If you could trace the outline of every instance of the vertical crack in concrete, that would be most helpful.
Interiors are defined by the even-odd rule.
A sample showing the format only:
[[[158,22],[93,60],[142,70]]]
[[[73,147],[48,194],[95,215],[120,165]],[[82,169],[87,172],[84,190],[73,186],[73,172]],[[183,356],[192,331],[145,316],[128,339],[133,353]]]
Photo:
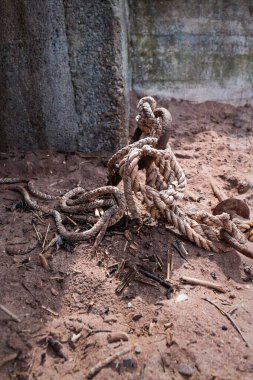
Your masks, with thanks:
[[[77,111],[77,94],[72,74],[70,50],[69,43],[69,38],[67,30],[67,12],[65,4],[65,0],[62,0],[62,4],[64,15],[64,30],[66,38],[67,47],[68,53],[68,64],[70,77],[71,81],[72,91],[74,102],[74,106],[76,118],[76,120],[78,127],[78,133],[75,137],[75,143],[78,151],[79,143],[79,139],[81,135],[81,129],[80,116]]]

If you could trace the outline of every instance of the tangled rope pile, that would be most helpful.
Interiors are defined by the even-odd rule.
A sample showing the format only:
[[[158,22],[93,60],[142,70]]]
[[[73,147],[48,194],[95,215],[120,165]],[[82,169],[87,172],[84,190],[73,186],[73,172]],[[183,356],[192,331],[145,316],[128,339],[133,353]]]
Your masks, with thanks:
[[[59,233],[61,237],[71,242],[77,242],[96,237],[95,246],[100,243],[108,227],[116,224],[127,211],[132,218],[141,221],[145,215],[155,219],[163,217],[181,234],[201,248],[215,252],[226,252],[229,248],[227,243],[223,239],[225,232],[240,244],[244,244],[246,240],[236,223],[230,219],[230,215],[225,213],[215,216],[204,211],[192,213],[177,205],[177,201],[183,198],[186,185],[186,177],[173,152],[168,142],[170,128],[172,121],[169,111],[164,108],[157,108],[155,100],[151,97],[143,97],[138,105],[137,127],[131,144],[123,148],[113,155],[108,164],[109,176],[109,185],[88,192],[79,187],[69,191],[61,197],[55,197],[36,190],[32,181],[27,183],[27,188],[16,184],[21,179],[1,179],[0,183],[7,184],[14,190],[19,191],[23,196],[26,203],[33,209],[53,216]],[[93,226],[88,230],[80,232],[71,231],[65,227],[66,218],[64,218],[68,213],[74,221],[86,221]],[[32,200],[30,194],[37,198],[45,200],[55,200],[57,205],[52,208],[45,207]],[[104,209],[99,218],[93,215],[96,208]],[[123,185],[123,192],[117,186],[122,179]]]
[[[193,214],[188,213],[183,209],[176,205],[177,200],[183,198],[183,194],[186,186],[186,179],[183,171],[170,147],[169,143],[167,143],[165,149],[157,149],[163,142],[163,132],[168,130],[171,123],[171,117],[168,111],[162,108],[157,109],[154,99],[150,97],[146,97],[140,100],[138,107],[139,111],[139,116],[137,117],[138,129],[143,132],[144,138],[124,148],[113,156],[109,162],[108,166],[110,174],[114,175],[116,168],[123,180],[124,186],[124,192],[128,209],[133,218],[139,219],[138,208],[136,199],[140,199],[141,195],[141,201],[146,207],[147,212],[153,217],[162,216],[183,235],[198,246],[202,248],[216,252],[226,252],[229,246],[221,239],[220,230],[223,229],[241,244],[246,242],[245,238],[235,223],[230,220],[229,214],[224,213],[220,215],[214,216],[205,212],[200,212]],[[148,157],[152,159],[146,166],[146,179],[143,185],[140,176],[140,166],[139,164],[143,157]],[[159,117],[161,117],[162,123],[159,122]]]

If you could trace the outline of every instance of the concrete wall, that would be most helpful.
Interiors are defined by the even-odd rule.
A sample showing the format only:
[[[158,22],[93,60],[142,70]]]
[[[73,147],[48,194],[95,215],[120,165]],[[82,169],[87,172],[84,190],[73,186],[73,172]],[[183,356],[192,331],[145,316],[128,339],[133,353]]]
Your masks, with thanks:
[[[0,150],[58,149],[64,151],[113,151],[127,143],[128,127],[128,84],[130,80],[134,90],[142,93],[200,101],[210,100],[223,101],[239,104],[247,102],[253,104],[253,0],[86,0],[1,0],[0,8]]]
[[[84,0],[1,0],[0,5],[1,20],[0,25],[0,150],[58,149],[65,151],[83,150],[88,151],[112,151],[125,144],[127,137],[126,65],[127,57],[122,47],[127,37],[126,29],[125,2],[121,0]]]
[[[212,100],[229,102],[236,104],[253,103],[253,0],[178,0],[129,0],[130,26],[130,53],[131,71],[133,88],[139,92],[199,101]]]

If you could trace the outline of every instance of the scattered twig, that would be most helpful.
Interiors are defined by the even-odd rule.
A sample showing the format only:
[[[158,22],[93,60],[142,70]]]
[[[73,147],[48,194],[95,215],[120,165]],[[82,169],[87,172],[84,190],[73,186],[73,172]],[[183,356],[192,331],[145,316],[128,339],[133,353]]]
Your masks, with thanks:
[[[153,283],[150,281],[145,280],[139,276],[135,276],[134,280],[136,281],[144,284],[147,285],[157,288],[157,285]]]
[[[101,229],[97,236],[95,240],[95,242],[93,246],[93,251],[94,249],[95,253],[102,240],[106,232],[108,226],[109,220],[110,219],[108,219],[101,228]]]
[[[8,242],[8,246],[18,245],[16,244],[21,245],[29,244],[29,241],[20,241],[18,242],[14,241],[12,242]]]
[[[118,267],[120,263],[121,262],[118,262],[111,264],[107,266],[107,269],[112,269],[113,267],[113,269]]]
[[[72,374],[74,372],[76,364],[77,356],[78,358],[78,353],[76,353],[72,364]]]
[[[157,264],[157,265],[161,271],[162,271],[164,263],[163,262],[158,255],[155,254],[153,255]]]
[[[68,216],[65,217],[75,226],[77,226],[77,224],[73,219]]]
[[[177,244],[183,253],[183,254],[187,256],[189,254],[184,245],[182,241],[181,240],[177,240]]]
[[[22,282],[21,284],[24,288],[27,292],[28,290],[28,293],[32,296],[36,303],[40,305],[40,302],[29,288]]]
[[[9,362],[16,359],[18,357],[18,353],[12,353],[8,355],[3,358],[0,362],[0,368]]]
[[[97,329],[93,330],[95,329],[90,329],[89,334],[88,332],[88,336],[89,336],[99,333],[112,333],[112,330],[108,329]]]
[[[52,239],[44,248],[44,251],[46,251],[50,248],[56,243],[57,243],[58,237],[57,235],[53,238]]]
[[[169,249],[167,253],[168,258],[167,269],[167,274],[166,281],[170,281],[171,274],[173,269],[173,255],[174,251]]]
[[[146,366],[146,365],[144,362],[141,367],[140,375],[138,380],[144,380],[144,374]]]
[[[33,210],[30,211],[40,220],[43,225],[45,224],[45,223],[39,215]]]
[[[186,261],[188,261],[186,257],[185,257],[183,252],[182,251],[180,244],[178,240],[177,240],[173,242],[172,245],[179,254],[181,258],[185,260]]]
[[[116,294],[121,294],[122,292],[130,282],[132,280],[133,280],[136,274],[134,270],[131,268],[130,268],[126,275],[123,279],[119,285],[116,289]]]
[[[205,167],[205,172],[207,175],[209,179],[210,184],[214,194],[220,202],[226,199],[227,199],[227,197],[225,193],[220,189],[214,179],[211,175],[209,171]]]
[[[48,186],[51,187],[52,187],[59,184],[63,182],[63,179],[60,179],[60,180],[53,183]]]
[[[44,240],[42,245],[43,251],[46,243],[47,237],[49,230],[50,226],[50,222],[47,227],[46,233],[44,239]]]
[[[41,235],[37,229],[35,225],[36,224],[32,224],[36,234],[38,241],[41,242]]]
[[[117,271],[115,274],[115,277],[119,278],[123,272],[125,267],[127,263],[126,260],[123,259],[121,263],[119,263]]]
[[[20,318],[19,318],[13,313],[4,306],[5,305],[0,304],[0,310],[1,310],[6,314],[11,317],[14,321],[19,322],[21,322]]]
[[[43,305],[41,305],[41,308],[47,311],[51,314],[55,316],[59,316],[59,314],[51,309]]]
[[[139,267],[137,268],[138,272],[147,277],[150,278],[166,288],[171,291],[172,290],[172,286],[161,278]]]
[[[30,362],[28,370],[28,379],[26,380],[29,380],[31,377],[32,371],[34,366],[35,360],[35,354],[37,349],[36,348],[33,350],[32,357],[31,362]]]
[[[181,279],[183,282],[188,284],[204,286],[210,288],[214,289],[222,293],[226,293],[226,290],[220,285],[213,282],[208,281],[195,278],[191,277],[182,276]]]
[[[208,302],[217,308],[221,313],[222,314],[228,318],[231,323],[240,335],[247,346],[249,346],[249,344],[245,337],[244,336],[240,329],[236,323],[228,313],[220,308],[218,305],[207,298],[201,298],[204,300]]]
[[[91,379],[97,374],[105,367],[120,357],[128,353],[134,349],[134,348],[132,345],[131,347],[125,348],[119,351],[103,360],[99,361],[96,365],[89,370],[86,376],[87,379]]]
[[[123,249],[123,252],[126,252],[127,247],[129,243],[129,241],[126,241]]]

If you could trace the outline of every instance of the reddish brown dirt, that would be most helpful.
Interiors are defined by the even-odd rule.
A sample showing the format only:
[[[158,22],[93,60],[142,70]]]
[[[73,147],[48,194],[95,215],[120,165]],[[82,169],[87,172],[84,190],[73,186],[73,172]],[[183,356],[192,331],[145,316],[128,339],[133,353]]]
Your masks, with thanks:
[[[166,277],[167,253],[176,237],[164,227],[162,222],[153,227],[144,226],[139,232],[130,226],[132,241],[127,244],[126,235],[108,231],[96,256],[92,255],[88,242],[68,251],[64,249],[54,250],[48,271],[42,268],[38,258],[39,248],[24,256],[9,256],[5,251],[6,243],[29,242],[36,239],[33,223],[44,236],[49,220],[51,224],[49,238],[53,236],[55,229],[52,219],[43,218],[43,224],[30,212],[14,210],[13,206],[22,198],[18,193],[0,189],[1,227],[0,302],[20,318],[22,322],[16,322],[0,311],[1,338],[0,343],[0,379],[84,379],[89,368],[116,351],[135,343],[138,347],[138,353],[132,352],[119,359],[96,375],[95,379],[179,379],[188,378],[179,373],[180,365],[186,364],[192,368],[191,379],[216,380],[253,379],[253,341],[252,318],[253,302],[251,278],[245,274],[246,265],[252,267],[253,261],[235,252],[219,255],[204,251],[189,243],[184,243],[189,253],[187,263],[175,251],[172,277],[175,293],[167,300],[166,289],[159,285],[152,286],[133,280],[120,296],[114,292],[121,281],[107,267],[124,259],[131,263],[142,262],[158,275]],[[221,187],[230,195],[239,196],[253,206],[252,107],[235,107],[213,103],[195,104],[183,101],[160,101],[159,105],[169,107],[174,120],[170,142],[188,179],[188,184],[184,203],[189,207],[210,210],[217,202],[213,195],[204,171],[203,166],[212,173]],[[35,153],[0,155],[1,164],[0,177],[17,176],[37,177],[38,188],[56,194],[80,184],[90,190],[106,183],[106,159],[96,158],[88,159],[79,154]],[[195,277],[221,283],[226,290],[225,295],[199,286],[182,285],[179,280],[182,275]],[[107,343],[108,332],[89,334],[90,329],[99,330],[123,331],[129,335],[129,342]],[[202,299],[206,297],[216,303],[235,320],[251,347],[247,347],[229,320],[212,305]],[[46,338],[49,334],[62,343],[62,349],[69,361],[58,357],[46,344]],[[163,262],[162,272],[149,259],[155,252]],[[250,187],[245,193],[238,195],[238,189],[245,180]],[[18,357],[3,366],[2,360],[14,352]],[[187,294],[188,300],[181,302],[175,302],[181,292]],[[74,343],[70,340],[80,333],[80,339]],[[137,242],[137,249],[130,248],[133,242]],[[133,104],[137,100],[133,94]],[[50,308],[55,315],[45,309]]]

